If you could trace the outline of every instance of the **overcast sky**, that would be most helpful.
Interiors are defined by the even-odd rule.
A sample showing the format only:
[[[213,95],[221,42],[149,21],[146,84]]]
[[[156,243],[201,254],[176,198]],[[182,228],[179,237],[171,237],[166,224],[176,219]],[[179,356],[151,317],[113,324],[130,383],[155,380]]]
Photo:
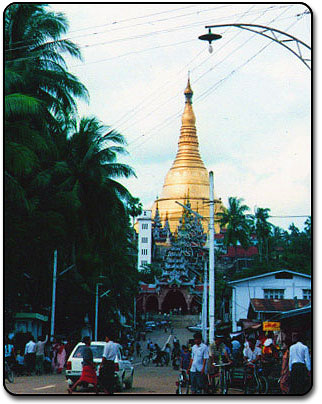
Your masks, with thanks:
[[[198,40],[198,36],[206,33],[205,25],[244,23],[268,26],[290,34],[311,46],[311,17],[306,6],[299,4],[236,4],[222,3],[204,4],[200,3],[154,4],[60,4],[51,4],[53,9],[64,12],[70,23],[68,37],[80,46],[85,61],[71,60],[68,64],[70,69],[88,88],[90,95],[90,105],[79,104],[80,115],[95,115],[105,124],[113,127],[124,135],[128,143],[129,156],[121,160],[135,168],[137,179],[122,181],[134,195],[140,198],[145,208],[151,208],[156,196],[160,195],[165,176],[175,158],[184,104],[184,92],[189,70],[194,93],[193,102],[201,155],[208,170],[214,172],[216,197],[221,197],[226,206],[229,195],[243,198],[253,213],[255,207],[271,208],[271,216],[298,216],[311,215],[311,71],[292,53],[280,45],[260,35],[232,27],[223,27],[211,30],[222,35],[222,39],[213,43],[213,53],[208,53],[208,43]],[[271,222],[285,229],[293,222],[302,229],[306,218],[271,218]],[[306,57],[311,56],[302,48]]]

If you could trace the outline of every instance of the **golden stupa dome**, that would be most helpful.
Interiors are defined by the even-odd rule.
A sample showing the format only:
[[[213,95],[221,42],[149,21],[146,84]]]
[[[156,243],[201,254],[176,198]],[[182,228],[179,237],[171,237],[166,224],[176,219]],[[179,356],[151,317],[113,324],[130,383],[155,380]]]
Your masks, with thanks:
[[[155,215],[157,205],[163,226],[167,215],[171,233],[176,230],[182,215],[183,208],[177,203],[186,204],[188,199],[192,210],[196,211],[206,219],[202,221],[205,232],[208,231],[209,217],[209,174],[200,156],[196,125],[196,120],[192,105],[192,97],[193,93],[190,83],[190,79],[188,79],[188,83],[184,92],[185,98],[185,105],[182,117],[182,124],[178,144],[177,154],[173,163],[165,178],[164,183],[160,197],[154,203],[152,209],[152,219]],[[215,225],[217,233],[219,230],[218,225]]]

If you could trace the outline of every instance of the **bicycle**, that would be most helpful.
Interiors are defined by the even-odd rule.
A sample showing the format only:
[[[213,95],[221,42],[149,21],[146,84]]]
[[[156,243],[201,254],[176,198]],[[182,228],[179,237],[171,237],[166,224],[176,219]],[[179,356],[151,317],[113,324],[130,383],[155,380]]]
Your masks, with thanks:
[[[185,394],[189,394],[190,388],[190,377],[186,370],[185,369],[181,369],[178,379],[176,382],[177,389],[176,390],[176,394],[179,395]]]
[[[166,366],[167,360],[166,361],[166,356],[162,354],[159,357],[157,361],[157,356],[156,352],[150,352],[150,353],[144,356],[142,360],[142,364],[143,366],[147,366],[151,363],[159,364],[162,366]]]
[[[245,369],[244,384],[244,394],[266,394],[268,391],[268,382],[267,378],[263,374],[263,370],[261,366],[254,364],[247,364]]]
[[[228,363],[224,363],[220,364],[216,363],[212,363],[212,364],[218,371],[214,373],[211,377],[210,384],[208,390],[208,391],[215,395],[215,392],[219,390],[222,395],[227,395],[230,383],[230,371],[228,367],[232,364]]]
[[[151,362],[154,358],[155,360],[155,356],[154,352],[150,352],[142,358],[142,365],[144,366],[148,366]]]
[[[9,382],[10,383],[14,383],[14,373],[11,367],[7,361],[6,359],[5,362],[5,377]]]

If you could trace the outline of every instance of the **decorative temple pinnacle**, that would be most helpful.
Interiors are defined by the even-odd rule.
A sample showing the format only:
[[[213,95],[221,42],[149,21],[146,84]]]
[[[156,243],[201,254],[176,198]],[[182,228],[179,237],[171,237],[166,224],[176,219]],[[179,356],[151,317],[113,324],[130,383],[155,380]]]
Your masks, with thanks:
[[[192,104],[192,100],[193,92],[191,88],[190,81],[190,74],[189,74],[187,86],[184,92],[186,99],[186,103],[188,103]]]

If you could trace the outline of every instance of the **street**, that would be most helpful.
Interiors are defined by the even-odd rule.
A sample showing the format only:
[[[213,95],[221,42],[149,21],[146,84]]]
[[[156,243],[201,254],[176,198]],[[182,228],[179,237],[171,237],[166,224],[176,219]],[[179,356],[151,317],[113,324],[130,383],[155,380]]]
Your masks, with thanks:
[[[178,377],[179,371],[173,369],[171,365],[164,367],[158,367],[152,365],[145,367],[141,364],[141,358],[134,357],[133,363],[134,369],[134,378],[133,387],[129,390],[115,393],[116,395],[157,394],[175,394],[176,388],[176,381]],[[15,378],[15,382],[11,384],[6,381],[5,386],[10,393],[17,395],[23,394],[56,395],[67,395],[67,382],[64,374],[50,374],[52,375],[34,376],[23,376]],[[153,342],[157,343],[162,347],[167,341],[171,342],[174,334],[179,340],[181,344],[187,342],[189,338],[192,338],[192,333],[185,329],[175,329],[173,335],[164,333],[164,330],[157,330],[152,332],[147,335]],[[94,395],[94,392],[84,392],[78,391],[72,395]],[[229,394],[241,394],[241,390],[230,389]],[[146,342],[141,341],[143,348],[142,357],[146,351]]]

